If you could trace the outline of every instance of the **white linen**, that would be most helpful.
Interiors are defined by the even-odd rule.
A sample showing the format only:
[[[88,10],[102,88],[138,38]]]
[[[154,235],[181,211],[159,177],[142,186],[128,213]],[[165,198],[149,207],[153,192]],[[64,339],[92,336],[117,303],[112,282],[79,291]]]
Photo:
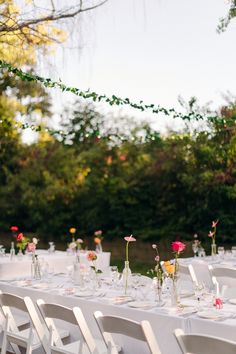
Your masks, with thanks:
[[[30,254],[24,255],[21,260],[15,255],[14,261],[10,260],[10,256],[8,255],[0,257],[0,279],[5,280],[21,277],[28,277],[31,275],[31,271],[32,255]],[[54,272],[57,273],[64,272],[65,274],[68,270],[67,267],[72,265],[75,260],[75,256],[69,255],[65,252],[61,251],[55,251],[54,253],[50,253],[45,250],[37,250],[36,253],[40,262],[47,266],[53,267]],[[110,252],[103,252],[97,255],[96,264],[98,268],[104,271],[110,264]],[[87,252],[80,252],[80,261],[88,267],[91,263],[86,259]]]

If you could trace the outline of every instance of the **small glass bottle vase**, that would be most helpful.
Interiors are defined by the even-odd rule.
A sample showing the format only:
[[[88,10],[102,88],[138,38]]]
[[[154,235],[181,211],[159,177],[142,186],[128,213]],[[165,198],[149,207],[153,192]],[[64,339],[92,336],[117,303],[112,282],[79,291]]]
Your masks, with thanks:
[[[22,261],[24,256],[22,251],[20,248],[17,254],[17,260]]]
[[[31,275],[32,279],[39,280],[41,279],[41,272],[40,265],[37,255],[33,254],[32,255],[31,271]]]
[[[211,245],[211,256],[214,257],[216,256],[217,250],[217,246],[215,242],[214,241]]]
[[[178,288],[178,276],[176,275],[174,275],[172,280],[171,293],[171,306],[174,307],[178,306],[179,301]]]
[[[154,284],[155,290],[155,300],[157,303],[157,304],[161,306],[162,302],[162,280],[157,278],[155,278],[155,286]]]
[[[102,253],[103,252],[102,245],[103,244],[99,243],[97,244],[96,245],[96,250],[95,248],[96,253]]]
[[[124,289],[124,294],[127,295],[131,284],[130,285],[131,279],[131,271],[129,267],[129,261],[125,261],[125,266],[123,270],[122,274]]]

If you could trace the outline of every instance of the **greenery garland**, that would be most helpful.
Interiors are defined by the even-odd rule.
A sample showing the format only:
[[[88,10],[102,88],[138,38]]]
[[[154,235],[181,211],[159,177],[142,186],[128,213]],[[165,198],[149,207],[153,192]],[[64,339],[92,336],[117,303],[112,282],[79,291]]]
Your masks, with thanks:
[[[113,94],[110,98],[106,95],[101,95],[89,89],[85,91],[79,89],[74,87],[69,87],[64,84],[60,81],[54,81],[49,78],[44,78],[40,76],[30,73],[24,72],[23,70],[19,69],[4,61],[0,60],[0,68],[5,69],[10,73],[12,73],[17,76],[24,81],[35,82],[39,82],[47,88],[59,88],[63,92],[70,92],[84,99],[91,99],[95,102],[104,102],[111,105],[127,105],[133,108],[143,112],[149,109],[153,114],[157,114],[161,113],[167,116],[175,118],[180,118],[183,120],[187,120],[189,121],[194,119],[198,121],[206,119],[211,122],[215,121],[220,119],[216,116],[209,116],[207,117],[199,113],[192,111],[186,114],[178,112],[173,108],[168,109],[163,107],[157,106],[153,104],[146,104],[142,101],[139,101],[139,103],[134,103],[128,98],[120,98]],[[27,128],[32,126],[22,125],[23,129]]]

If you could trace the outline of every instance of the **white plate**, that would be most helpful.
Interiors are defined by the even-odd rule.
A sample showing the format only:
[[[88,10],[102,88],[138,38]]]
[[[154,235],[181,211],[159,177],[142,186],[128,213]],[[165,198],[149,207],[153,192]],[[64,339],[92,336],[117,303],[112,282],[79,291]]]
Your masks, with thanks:
[[[183,290],[181,291],[180,292],[180,296],[181,298],[194,296],[194,292],[190,290]]]
[[[142,301],[131,301],[133,302],[129,302],[128,305],[129,307],[138,308],[143,308],[156,307],[157,305],[157,303],[156,302]]]
[[[82,291],[75,293],[75,296],[82,297],[90,297],[94,296],[94,293],[90,291]]]
[[[219,320],[220,319],[230,317],[230,314],[228,313],[223,312],[219,310],[204,310],[206,311],[201,311],[197,313],[198,316],[205,319]]]
[[[34,288],[39,289],[48,289],[49,288],[49,284],[47,283],[37,283],[31,286]]]
[[[236,298],[231,298],[233,299],[229,299],[228,301],[231,305],[232,304],[236,305]]]

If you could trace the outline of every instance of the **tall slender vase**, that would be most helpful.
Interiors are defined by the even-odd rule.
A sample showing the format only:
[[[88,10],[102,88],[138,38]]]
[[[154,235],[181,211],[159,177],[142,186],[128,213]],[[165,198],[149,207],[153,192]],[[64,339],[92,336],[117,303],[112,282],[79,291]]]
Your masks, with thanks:
[[[155,289],[156,291],[155,295],[155,299],[158,305],[161,305],[162,303],[162,281],[160,279],[156,278],[155,281]]]
[[[101,243],[97,244],[96,245],[96,253],[102,253],[103,252],[102,245]]]
[[[22,251],[20,248],[17,254],[17,258],[20,262],[21,261],[23,260],[23,256],[24,256]]]
[[[177,275],[173,275],[171,291],[171,306],[174,307],[178,306],[179,301],[178,288],[178,277]]]
[[[217,247],[215,242],[212,242],[211,247],[211,256],[214,257],[216,256],[217,251]]]
[[[125,295],[127,295],[130,284],[131,276],[131,271],[129,267],[129,261],[125,261],[125,267],[124,267],[122,275],[124,287],[124,291]]]

